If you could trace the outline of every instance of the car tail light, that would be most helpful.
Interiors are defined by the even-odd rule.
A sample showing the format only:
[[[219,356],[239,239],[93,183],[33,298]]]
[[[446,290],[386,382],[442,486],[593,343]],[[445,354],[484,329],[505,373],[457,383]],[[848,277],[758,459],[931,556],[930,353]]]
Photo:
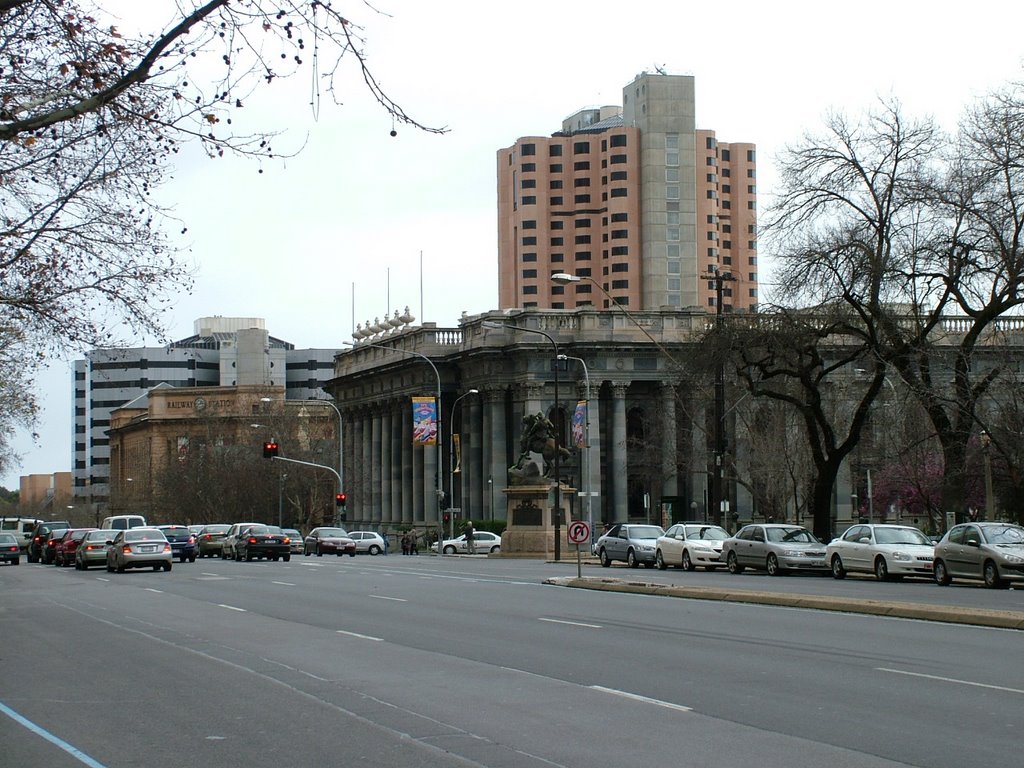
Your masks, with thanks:
[[[16,551],[19,549],[18,546],[14,545],[9,547],[9,551]]]
[[[130,544],[125,544],[122,548],[122,552],[125,554],[131,554],[132,552],[132,548]]]
[[[188,543],[191,544],[195,544],[196,540],[194,535],[190,535],[188,539]]]
[[[286,544],[290,544],[290,540],[291,541],[289,537],[284,537],[283,541],[282,543]]]
[[[163,551],[166,552],[164,553],[171,552],[171,547],[170,543],[166,543]]]
[[[257,543],[257,539],[254,537],[249,537],[248,542],[250,544],[255,544]]]
[[[89,544],[85,546],[85,550],[88,551],[96,550],[101,548],[99,545]]]

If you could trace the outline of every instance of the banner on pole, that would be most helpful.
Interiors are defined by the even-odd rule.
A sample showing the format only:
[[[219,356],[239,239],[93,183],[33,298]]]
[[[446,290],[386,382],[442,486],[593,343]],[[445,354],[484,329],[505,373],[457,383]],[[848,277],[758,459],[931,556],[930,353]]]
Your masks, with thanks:
[[[452,458],[454,465],[453,474],[461,473],[461,442],[459,434],[453,434],[452,439],[454,456]]]
[[[413,445],[437,445],[437,422],[436,403],[434,397],[412,397],[413,415]]]
[[[585,428],[587,416],[587,401],[578,401],[572,417],[571,426],[571,435],[573,447],[582,448],[586,447]]]

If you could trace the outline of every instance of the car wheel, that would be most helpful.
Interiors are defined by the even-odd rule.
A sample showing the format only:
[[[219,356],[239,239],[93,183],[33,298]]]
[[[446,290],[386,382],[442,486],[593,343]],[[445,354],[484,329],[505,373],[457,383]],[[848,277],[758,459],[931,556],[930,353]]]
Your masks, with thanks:
[[[125,566],[122,564],[117,564],[115,567],[116,572],[119,573],[124,573],[125,571]]]
[[[682,568],[686,571],[694,571],[695,568],[688,550],[684,550],[682,557]]]
[[[635,553],[633,549],[629,549],[627,553],[627,563],[628,567],[633,568],[639,568],[639,562],[636,557]]]
[[[114,567],[112,563],[108,560],[106,564],[106,570],[109,572],[114,572]]]
[[[735,553],[730,551],[727,557],[727,567],[730,573],[735,574],[739,574],[743,572],[745,568],[745,566],[740,565],[737,560]]]
[[[15,558],[12,562],[14,563],[12,564],[16,566],[20,565],[20,558]]]
[[[608,555],[605,549],[603,547],[599,553],[599,557],[601,566],[606,568],[611,566],[611,560]]]
[[[75,569],[78,570],[83,570],[81,562],[76,559],[75,565]]]
[[[781,576],[782,570],[779,565],[777,557],[774,553],[769,553],[766,559],[766,570],[770,576]]]
[[[382,551],[380,547],[376,545],[371,545],[368,550],[369,554],[373,556],[379,555]]]
[[[444,547],[443,552],[447,555],[452,555],[456,554],[456,549],[453,545],[449,545]]]
[[[172,563],[170,562],[165,562],[163,568],[165,572],[168,572],[172,570]]]
[[[842,579],[846,577],[847,573],[839,555],[834,555],[831,562],[831,573],[835,579]]]
[[[943,560],[937,560],[934,562],[933,573],[936,583],[941,586],[948,586],[952,581],[945,564]]]
[[[874,573],[877,580],[881,581],[885,581],[889,580],[889,575],[887,563],[884,557],[880,556],[876,558],[874,565]]]
[[[291,557],[289,553],[288,555],[284,555],[282,559],[283,559],[284,562],[289,562]]]
[[[998,568],[995,562],[991,560],[987,560],[983,567],[983,576],[986,587],[994,589],[1004,588],[1008,585],[1006,581],[1000,577]]]
[[[179,561],[180,563],[184,563],[186,561],[187,557],[184,555],[180,555],[179,557]]]
[[[323,553],[321,548],[319,544],[317,544],[316,549],[316,556],[318,557],[322,557]]]
[[[656,564],[659,570],[667,570],[667,564],[664,559],[662,551],[659,548],[656,552]]]
[[[154,564],[152,567],[153,572],[157,572],[161,569],[161,565],[159,564]]]
[[[500,552],[500,546],[498,545],[493,545],[489,551],[489,552],[493,554],[494,553]]]
[[[353,551],[349,552],[349,556],[351,557],[355,557],[356,553],[354,549]],[[340,555],[342,553],[339,553],[339,557]]]
[[[196,559],[196,557],[197,556],[193,555],[188,558],[188,559],[190,563],[194,563]]]
[[[251,562],[254,558],[254,556],[251,552],[247,551],[246,551],[244,556],[244,560],[247,562]],[[240,554],[239,558],[241,561],[242,557]]]

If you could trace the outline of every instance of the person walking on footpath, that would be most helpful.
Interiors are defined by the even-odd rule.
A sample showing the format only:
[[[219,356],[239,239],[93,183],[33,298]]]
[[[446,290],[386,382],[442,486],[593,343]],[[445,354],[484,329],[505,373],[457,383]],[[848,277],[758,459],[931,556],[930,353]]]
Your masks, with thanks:
[[[465,531],[465,536],[468,554],[475,554],[475,548],[474,531],[472,522],[468,520]]]

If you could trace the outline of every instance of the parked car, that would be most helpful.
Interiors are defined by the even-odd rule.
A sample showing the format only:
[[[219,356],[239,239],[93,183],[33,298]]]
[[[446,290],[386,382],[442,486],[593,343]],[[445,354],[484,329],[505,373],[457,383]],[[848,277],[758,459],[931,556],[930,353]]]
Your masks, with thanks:
[[[39,561],[44,564],[54,564],[56,557],[56,551],[57,545],[63,537],[68,528],[55,528],[48,533],[40,548]]]
[[[197,550],[194,536],[187,526],[181,525],[157,525],[157,529],[162,531],[171,545],[173,555],[180,562],[194,562],[197,556]]]
[[[920,530],[911,526],[884,524],[857,524],[850,527],[840,536],[830,542],[826,548],[826,558],[834,578],[841,579],[849,572],[860,572],[873,573],[878,580],[898,579],[904,576],[931,576],[933,571],[934,545]]]
[[[284,528],[283,533],[289,538],[290,554],[303,554],[304,538],[299,530],[292,528]]]
[[[66,530],[61,538],[57,542],[55,546],[54,560],[54,564],[59,567],[69,567],[73,565],[77,548],[87,533],[96,529],[92,528],[72,528]]]
[[[648,568],[652,567],[656,561],[657,539],[665,534],[664,529],[657,525],[620,523],[614,525],[599,538],[596,546],[598,556],[603,567],[609,567],[614,560],[623,561],[633,568],[639,567],[641,563]]]
[[[20,565],[20,560],[21,549],[18,535],[8,532],[0,532],[0,562],[8,562],[14,565]]]
[[[119,530],[106,551],[106,568],[108,572],[123,573],[127,568],[150,567],[155,571],[161,569],[169,572],[172,568],[173,553],[171,545],[161,530],[154,528],[131,528]]]
[[[325,554],[334,554],[338,556],[348,554],[354,557],[356,553],[356,547],[355,542],[344,528],[336,527],[319,527],[314,529],[304,538],[304,555],[316,554],[318,556]]]
[[[47,521],[38,523],[33,529],[26,552],[29,564],[39,562],[42,558],[43,548],[51,531],[59,529],[65,530],[71,527],[71,523],[65,520],[58,521]]]
[[[375,532],[369,531],[356,531],[348,533],[355,543],[357,553],[366,553],[372,555],[377,555],[385,553],[385,542],[383,536]]]
[[[500,551],[501,539],[499,535],[485,531],[474,531],[474,549],[476,554],[496,553]],[[464,533],[458,537],[444,540],[442,552],[449,555],[468,553],[468,543]],[[431,551],[437,552],[437,542],[431,544]]]
[[[1005,588],[1012,582],[1024,582],[1024,528],[1014,524],[994,522],[979,522],[957,525],[950,529],[934,548],[934,579],[940,586],[948,586],[954,578],[982,580],[988,588]]]
[[[819,541],[810,530],[798,525],[768,523],[747,525],[723,543],[722,554],[731,573],[740,574],[747,567],[766,570],[772,576],[781,575],[788,570],[828,571],[824,544]]]
[[[254,522],[245,522],[231,524],[221,540],[220,558],[225,559],[234,559],[234,550],[239,536],[243,534],[249,527],[261,524]]]
[[[720,526],[701,522],[686,522],[673,524],[656,542],[656,564],[662,571],[670,565],[692,572],[698,565],[710,571],[725,563],[721,560],[722,544],[729,536],[728,532]]]
[[[251,525],[236,539],[233,549],[233,554],[236,561],[266,558],[275,561],[282,559],[286,562],[290,560],[291,552],[289,539],[278,526],[258,525]]]
[[[104,529],[109,529],[120,530],[137,527],[147,527],[147,522],[143,516],[136,514],[124,514],[105,517],[100,527]]]
[[[79,570],[86,570],[93,566],[106,565],[106,550],[119,531],[111,529],[95,529],[88,532],[76,548],[74,562],[75,568]]]
[[[26,552],[34,529],[37,524],[44,522],[42,519],[33,517],[10,516],[4,516],[0,518],[0,531],[13,534],[19,543],[19,547],[22,552]]]
[[[212,524],[201,527],[196,537],[197,555],[198,558],[221,556],[223,539],[224,539],[226,532],[232,527],[228,524]]]

